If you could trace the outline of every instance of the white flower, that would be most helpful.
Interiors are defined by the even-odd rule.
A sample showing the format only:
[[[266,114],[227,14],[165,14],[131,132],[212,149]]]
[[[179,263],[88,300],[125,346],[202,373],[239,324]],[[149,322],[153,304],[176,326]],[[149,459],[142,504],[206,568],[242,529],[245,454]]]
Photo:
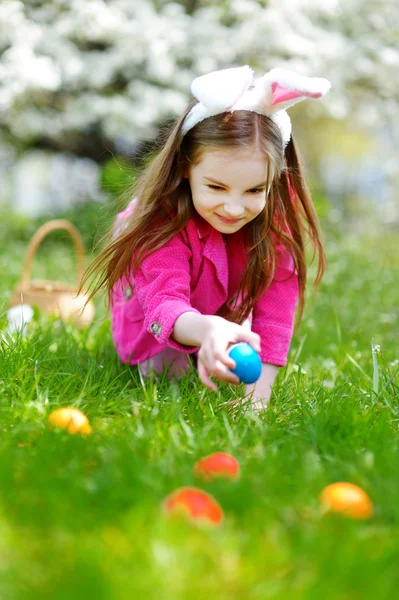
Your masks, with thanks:
[[[84,135],[89,125],[95,125],[103,136],[114,141],[127,134],[132,146],[153,136],[160,121],[180,114],[189,96],[190,83],[195,77],[210,71],[248,64],[254,69],[256,78],[276,66],[296,71],[301,75],[326,77],[333,82],[332,92],[322,102],[310,103],[302,108],[311,120],[328,114],[334,118],[352,118],[354,128],[357,123],[378,126],[385,122],[394,145],[399,134],[399,105],[395,100],[399,55],[394,24],[399,19],[399,2],[365,3],[361,0],[311,2],[305,0],[239,0],[198,3],[200,7],[188,14],[183,4],[175,1],[150,2],[142,0],[60,0],[49,2],[3,0],[0,4],[0,112],[5,114],[4,127],[7,136],[33,145],[36,138],[44,136],[57,144],[65,133]],[[350,68],[344,69],[336,56],[343,56]],[[392,177],[398,175],[398,164],[394,163]],[[383,158],[396,155],[388,148]],[[382,160],[383,168],[390,168],[387,160]],[[330,220],[341,215],[331,211]]]
[[[26,325],[32,320],[34,312],[31,306],[27,304],[22,304],[13,307],[7,311],[8,325],[8,332],[12,334],[18,331],[25,334]]]

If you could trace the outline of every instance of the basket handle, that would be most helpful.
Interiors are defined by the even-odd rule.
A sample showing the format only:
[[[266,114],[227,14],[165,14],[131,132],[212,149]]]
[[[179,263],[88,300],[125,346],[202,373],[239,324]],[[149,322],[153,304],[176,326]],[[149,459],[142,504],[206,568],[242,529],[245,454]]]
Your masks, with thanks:
[[[66,230],[71,236],[74,243],[77,255],[77,267],[78,283],[80,284],[84,271],[85,248],[79,232],[75,226],[69,221],[60,219],[56,219],[47,222],[38,229],[30,241],[25,259],[22,277],[21,281],[21,285],[26,286],[29,284],[31,275],[31,268],[33,260],[38,248],[45,237],[52,231],[60,229]]]

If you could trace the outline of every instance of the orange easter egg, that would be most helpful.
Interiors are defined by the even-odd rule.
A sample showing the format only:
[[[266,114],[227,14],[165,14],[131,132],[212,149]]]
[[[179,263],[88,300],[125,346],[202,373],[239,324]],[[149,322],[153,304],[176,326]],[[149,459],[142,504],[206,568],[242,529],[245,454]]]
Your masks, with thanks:
[[[71,434],[81,433],[86,435],[91,433],[92,430],[86,415],[76,408],[71,408],[65,407],[54,410],[49,416],[48,420],[50,428],[59,428],[67,430]]]
[[[212,454],[197,461],[194,466],[194,470],[195,474],[203,479],[208,481],[219,477],[231,479],[238,479],[240,475],[240,467],[238,461],[232,456],[226,453],[220,452]]]
[[[373,504],[367,493],[358,486],[348,482],[338,482],[329,485],[323,489],[320,498],[322,505],[330,512],[340,513],[345,516],[355,519],[368,519],[372,517],[373,513]]]
[[[198,488],[190,487],[182,487],[168,495],[164,501],[163,506],[165,512],[170,515],[183,514],[196,521],[206,522],[213,525],[221,524],[223,517],[223,511],[221,507],[214,497]]]

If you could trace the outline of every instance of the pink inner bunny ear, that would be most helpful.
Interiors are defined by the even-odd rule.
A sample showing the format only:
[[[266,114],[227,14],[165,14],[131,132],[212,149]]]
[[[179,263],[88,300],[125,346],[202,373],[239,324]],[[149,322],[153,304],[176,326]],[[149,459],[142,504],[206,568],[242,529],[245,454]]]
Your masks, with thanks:
[[[246,66],[215,71],[196,78],[192,83],[191,88],[192,93],[204,106],[210,110],[231,110],[235,103],[241,98],[252,82],[253,76],[253,71],[247,64]]]
[[[275,106],[283,102],[300,98],[308,97],[317,99],[323,95],[321,92],[316,92],[312,93],[308,91],[298,91],[284,87],[277,82],[273,82],[271,85],[272,93],[272,106]]]

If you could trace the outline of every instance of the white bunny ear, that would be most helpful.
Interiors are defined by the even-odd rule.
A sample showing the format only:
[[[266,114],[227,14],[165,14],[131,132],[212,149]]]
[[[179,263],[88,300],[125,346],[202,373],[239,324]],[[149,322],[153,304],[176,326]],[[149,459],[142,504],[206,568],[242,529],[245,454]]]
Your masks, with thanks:
[[[254,90],[257,100],[264,108],[269,108],[272,112],[277,111],[284,110],[305,99],[310,98],[316,99],[319,98],[328,92],[331,86],[330,82],[326,78],[308,77],[302,76],[284,69],[273,69],[263,76],[257,83]]]
[[[291,133],[291,123],[288,115],[285,110],[297,103],[308,98],[319,98],[328,92],[331,86],[330,82],[326,79],[305,77],[284,69],[273,69],[263,76],[254,87],[250,87],[253,77],[253,70],[247,66],[213,72],[195,79],[191,86],[192,93],[200,101],[192,107],[186,116],[181,127],[182,136],[206,118],[225,112],[236,111],[252,111],[272,118],[280,128],[285,145],[289,142]]]
[[[194,96],[208,109],[212,111],[230,110],[246,91],[251,83],[253,78],[253,71],[248,65],[243,67],[233,68],[217,71],[198,77],[192,82],[191,89]]]

